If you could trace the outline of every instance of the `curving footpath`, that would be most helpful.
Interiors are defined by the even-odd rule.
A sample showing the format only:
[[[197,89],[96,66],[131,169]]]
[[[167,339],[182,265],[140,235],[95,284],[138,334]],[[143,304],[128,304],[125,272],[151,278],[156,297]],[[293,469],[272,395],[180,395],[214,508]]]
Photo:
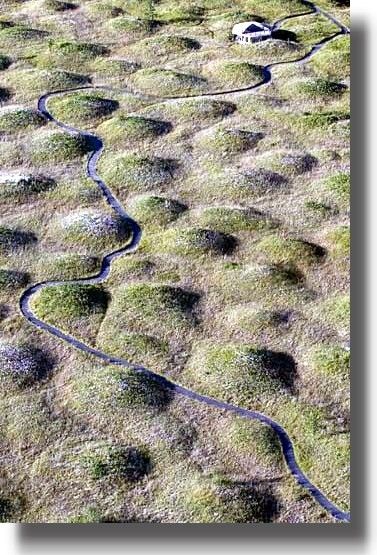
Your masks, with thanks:
[[[64,341],[71,346],[110,364],[126,367],[151,379],[173,393],[209,406],[232,413],[250,420],[256,420],[272,428],[280,441],[282,452],[289,470],[298,483],[333,517],[339,521],[350,522],[350,514],[341,510],[327,498],[323,492],[310,481],[301,469],[296,459],[293,444],[286,430],[278,423],[262,413],[250,410],[203,395],[169,380],[142,366],[135,365],[124,359],[112,356],[87,345],[70,335],[36,317],[30,306],[30,301],[34,294],[44,288],[67,283],[76,284],[95,284],[103,282],[110,273],[112,261],[125,254],[130,254],[136,251],[141,240],[142,230],[136,221],[132,219],[98,174],[96,166],[104,148],[103,141],[94,134],[82,131],[56,120],[48,110],[47,103],[51,97],[74,91],[93,88],[106,89],[110,87],[92,86],[85,86],[67,90],[50,92],[40,97],[38,101],[38,110],[45,118],[72,135],[81,135],[90,143],[91,150],[86,167],[87,176],[96,183],[110,207],[129,224],[132,234],[132,239],[127,245],[106,255],[103,259],[99,273],[92,277],[68,281],[47,281],[38,283],[25,290],[20,299],[20,309],[24,317],[33,325]],[[271,69],[276,66],[291,63],[302,63],[308,60],[325,44],[339,36],[350,33],[348,28],[311,2],[302,0],[303,4],[311,8],[309,12],[291,15],[281,19],[273,24],[272,29],[277,30],[286,19],[312,14],[321,14],[326,17],[339,28],[338,32],[318,42],[309,52],[299,59],[268,64],[263,69],[263,79],[258,83],[242,89],[221,91],[190,96],[198,97],[224,95],[250,90],[255,90],[270,83],[272,79]],[[169,97],[165,102],[186,98],[186,97]]]

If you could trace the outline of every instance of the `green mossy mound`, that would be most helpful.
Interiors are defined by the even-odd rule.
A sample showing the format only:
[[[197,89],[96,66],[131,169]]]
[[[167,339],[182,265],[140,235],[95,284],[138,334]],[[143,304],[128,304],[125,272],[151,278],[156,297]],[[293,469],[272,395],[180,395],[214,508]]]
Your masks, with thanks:
[[[35,163],[59,163],[80,158],[92,150],[89,140],[85,137],[81,135],[70,135],[67,133],[58,131],[54,131],[38,135],[33,138],[29,147],[31,160]]]
[[[206,191],[210,193],[212,199],[220,201],[227,199],[238,202],[242,199],[247,200],[251,198],[263,196],[267,194],[276,194],[286,192],[289,188],[289,183],[288,178],[274,171],[263,168],[252,168],[241,171],[230,169],[224,170],[220,167],[209,174],[205,184]]]
[[[110,30],[120,33],[120,32],[124,33],[128,36],[134,38],[139,38],[152,32],[158,29],[159,25],[157,21],[149,19],[143,19],[135,17],[125,16],[120,16],[112,19],[107,22],[107,25]]]
[[[131,79],[133,84],[139,91],[157,96],[172,97],[179,95],[183,95],[198,94],[206,89],[206,80],[197,76],[177,72],[169,69],[146,68],[140,70],[133,74]]]
[[[332,176],[325,180],[323,184],[325,191],[329,196],[332,199],[341,207],[345,208],[349,208],[351,188],[350,178],[350,174],[345,172],[341,172]]]
[[[118,193],[141,192],[153,189],[169,183],[173,178],[173,174],[176,168],[176,161],[155,157],[147,157],[134,154],[119,154],[101,157],[100,166],[100,172],[106,183]]]
[[[93,62],[92,67],[93,71],[100,76],[107,77],[115,77],[119,78],[126,77],[137,71],[142,68],[140,64],[132,60],[109,58],[99,58]]]
[[[231,253],[237,247],[237,241],[235,237],[213,230],[208,229],[192,228],[177,229],[173,228],[163,232],[157,238],[156,236],[146,237],[142,246],[144,250],[167,254],[182,255],[184,256],[189,255],[196,256],[212,254],[217,255],[223,255]]]
[[[335,295],[322,302],[318,308],[318,316],[320,320],[336,329],[341,335],[348,335],[350,326],[350,299],[349,295]]]
[[[29,279],[29,274],[15,270],[12,270],[0,268],[0,288],[12,291],[19,288],[24,286],[28,283]]]
[[[164,58],[174,55],[176,57],[181,54],[189,53],[191,51],[198,50],[201,45],[197,40],[177,35],[160,35],[153,37],[144,39],[131,46],[129,50],[137,58],[151,60],[153,60],[157,62]]]
[[[0,225],[0,255],[7,255],[12,254],[13,251],[32,245],[37,241],[36,237],[33,233],[25,231],[18,229],[5,227]]]
[[[79,42],[60,40],[50,41],[47,49],[37,56],[37,65],[42,68],[58,68],[70,70],[80,70],[84,67],[89,67],[90,62],[101,56],[106,56],[109,52],[105,46],[93,43]]]
[[[56,186],[56,182],[52,179],[41,175],[27,174],[21,174],[17,172],[0,172],[0,200],[4,202],[22,202],[30,200],[31,197],[45,193],[51,190]]]
[[[350,228],[347,226],[340,226],[327,234],[327,239],[330,244],[330,251],[331,255],[335,258],[348,258],[350,254]]]
[[[141,196],[135,197],[128,202],[128,210],[132,217],[141,225],[158,226],[165,226],[178,218],[187,208],[186,206],[175,200],[158,196],[148,195],[139,195]]]
[[[251,208],[244,208],[216,206],[202,209],[191,214],[191,219],[203,227],[226,233],[242,231],[259,231],[270,228],[274,226],[273,222],[267,218],[262,212]]]
[[[50,108],[55,117],[61,121],[74,123],[78,121],[86,122],[104,118],[110,115],[113,111],[117,109],[119,105],[117,101],[102,97],[98,94],[92,93],[81,92],[54,98],[50,103]]]
[[[86,75],[59,70],[52,70],[52,71],[33,69],[18,69],[8,74],[7,79],[11,87],[16,90],[22,92],[23,97],[35,99],[35,95],[54,90],[62,90],[84,85],[89,83],[89,79]]]
[[[16,43],[16,41],[27,41],[40,40],[44,38],[48,35],[47,31],[31,28],[25,25],[12,22],[8,21],[0,21],[0,45],[10,45]]]
[[[181,334],[190,329],[195,323],[193,311],[198,300],[198,295],[180,288],[163,285],[151,285],[139,283],[120,287],[113,294],[113,299],[102,327],[105,329],[106,325],[112,325],[115,333],[115,329],[133,333],[140,333],[168,341],[175,337],[183,340]]]
[[[320,76],[325,76],[326,79],[333,80],[340,80],[348,77],[350,73],[350,36],[341,36],[326,45],[314,56],[310,62],[311,65]]]
[[[248,421],[239,417],[227,423],[222,439],[229,449],[234,449],[242,455],[248,455],[254,458],[260,464],[264,466],[281,466],[282,462],[281,447],[276,434],[270,427],[255,421]]]
[[[307,266],[321,262],[324,258],[326,253],[325,249],[318,245],[313,244],[299,239],[283,238],[276,235],[270,235],[253,246],[253,251],[269,263],[279,265],[288,265]]]
[[[193,354],[184,371],[185,378],[192,387],[206,394],[242,404],[249,404],[275,394],[282,390],[288,392],[293,392],[296,375],[296,368],[292,357],[286,354],[269,351],[252,346],[231,344],[220,345],[204,342],[194,347]]]
[[[192,4],[188,5],[184,5],[183,3],[178,2],[176,3],[165,3],[156,6],[157,14],[158,18],[166,23],[179,24],[197,23],[201,22],[206,11],[205,7]]]
[[[41,280],[50,280],[54,279],[65,280],[71,280],[93,275],[97,273],[100,267],[100,261],[96,257],[72,253],[57,253],[55,254],[41,257],[38,261],[36,269],[37,273]]]
[[[263,308],[274,309],[278,306],[289,306],[293,307],[304,300],[306,302],[313,297],[304,287],[305,283],[302,274],[294,267],[289,266],[263,265],[252,265],[242,266],[238,264],[228,263],[224,267],[218,274],[217,279],[224,296],[227,301],[238,302],[250,302],[250,298],[259,303]]]
[[[168,133],[172,127],[169,122],[147,118],[140,116],[128,116],[124,114],[120,114],[102,123],[98,128],[98,132],[105,138],[107,143],[118,146],[124,146],[131,145],[135,142],[150,141],[161,135]]]
[[[88,445],[84,452],[80,455],[81,464],[88,472],[92,479],[99,480],[108,477],[114,477],[131,482],[135,482],[139,480],[149,473],[151,466],[151,459],[147,449],[141,449],[131,446],[124,446],[115,444],[111,445],[103,443],[102,444]]]
[[[305,79],[291,80],[287,81],[281,86],[283,94],[298,100],[303,100],[315,102],[322,98],[325,99],[329,99],[340,96],[348,88],[343,84],[334,82],[321,78],[315,79]]]
[[[105,314],[108,303],[108,296],[104,289],[99,286],[82,284],[63,284],[65,285],[50,286],[43,288],[36,293],[32,300],[32,304],[34,312],[40,319],[59,324],[65,321],[91,316],[93,314]]]
[[[102,351],[121,358],[133,364],[138,365],[142,364],[148,368],[152,368],[162,374],[165,372],[171,361],[171,355],[168,342],[153,336],[141,333],[128,333],[123,331],[123,328],[118,327],[117,323],[113,321],[109,318],[105,319],[101,327],[97,336],[97,345]]]
[[[204,67],[203,72],[204,76],[214,81],[215,85],[230,88],[242,88],[250,86],[257,83],[263,79],[263,70],[261,66],[256,65],[246,62],[222,60],[221,61],[211,62]]]
[[[147,409],[157,412],[165,411],[172,399],[172,392],[151,377],[128,369],[116,366],[96,367],[81,368],[72,376],[72,385],[67,401],[68,406],[81,415],[92,415],[94,406],[96,410],[96,415],[103,418],[116,419],[129,418],[129,415],[125,414],[125,409],[136,410],[140,408],[143,412]]]
[[[233,482],[227,478],[220,476],[193,475],[194,477],[186,481],[183,491],[177,491],[175,503],[180,503],[184,522],[195,523],[265,523],[274,522],[279,513],[279,502],[270,485],[257,484],[252,485],[248,482]]]
[[[152,110],[152,113],[157,113],[159,117],[171,119],[180,124],[190,123],[194,120],[199,120],[204,123],[214,123],[230,115],[236,111],[236,105],[230,102],[217,100],[205,98],[192,98],[177,100],[166,103],[154,104],[152,108],[145,108],[147,113]]]
[[[57,221],[52,221],[51,234],[52,237],[58,230],[58,237],[63,239],[64,243],[74,246],[81,245],[85,247],[98,249],[108,247],[120,242],[124,243],[129,239],[131,232],[130,227],[127,221],[119,216],[93,209],[79,210],[62,217]]]
[[[200,134],[197,141],[197,147],[206,150],[215,155],[221,157],[241,153],[255,147],[263,137],[262,133],[239,129],[228,129],[221,127],[220,128],[203,133]]]
[[[310,363],[313,369],[317,373],[322,374],[328,377],[342,377],[345,379],[349,379],[350,367],[350,351],[339,346],[333,345],[321,345],[313,349],[310,354]]]
[[[7,384],[14,383],[19,386],[30,385],[36,381],[43,379],[52,368],[52,362],[43,350],[38,349],[31,345],[19,345],[2,342],[0,344],[0,384],[7,386]]]
[[[46,122],[45,118],[37,111],[33,109],[20,106],[7,106],[1,109],[0,110],[0,134],[11,134],[18,133],[24,130],[29,130],[37,128],[45,124]]]

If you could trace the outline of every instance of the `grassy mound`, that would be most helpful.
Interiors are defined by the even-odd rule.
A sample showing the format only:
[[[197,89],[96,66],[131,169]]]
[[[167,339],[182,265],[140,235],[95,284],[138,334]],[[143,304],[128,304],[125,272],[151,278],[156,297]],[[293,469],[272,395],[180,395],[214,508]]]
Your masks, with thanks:
[[[350,36],[342,36],[324,46],[312,59],[310,63],[318,74],[330,80],[340,80],[349,76],[350,66]]]
[[[170,123],[164,121],[138,116],[128,116],[124,114],[120,114],[102,123],[98,128],[98,132],[106,139],[106,143],[114,145],[124,146],[131,145],[135,142],[150,141],[161,135],[165,134],[170,131],[172,127]]]
[[[261,66],[256,65],[246,62],[222,60],[220,61],[211,62],[204,67],[203,72],[204,76],[213,81],[216,86],[230,88],[243,88],[257,83],[263,79],[263,71]]]
[[[206,89],[206,81],[202,78],[192,75],[177,72],[169,69],[146,68],[140,70],[133,74],[131,79],[133,84],[139,91],[156,96],[173,97],[178,95],[182,95],[198,94]]]
[[[222,345],[203,342],[195,347],[193,354],[184,371],[184,376],[193,387],[206,394],[246,405],[282,390],[293,391],[296,374],[295,364],[292,357],[284,353],[277,353],[257,348],[253,346],[229,344]]]
[[[87,138],[81,135],[70,135],[64,132],[54,131],[38,135],[33,138],[30,145],[30,157],[34,163],[58,163],[76,159],[82,157],[89,152],[92,148]]]
[[[152,368],[156,371],[163,374],[171,361],[171,355],[168,342],[147,334],[139,333],[127,333],[109,318],[105,318],[97,336],[97,345],[103,351],[124,359],[133,364],[138,365],[142,364],[148,368]]]
[[[348,335],[350,326],[350,300],[349,295],[335,295],[322,302],[318,308],[318,316],[324,323],[333,327],[342,335]]]
[[[196,23],[201,21],[205,13],[205,7],[200,6],[193,4],[186,5],[180,2],[175,3],[164,3],[156,6],[157,12],[157,16],[165,23],[183,24]]]
[[[227,477],[217,476],[193,475],[195,476],[187,480],[182,491],[176,491],[177,502],[181,504],[183,515],[182,522],[197,523],[264,523],[273,522],[279,514],[279,504],[275,495],[270,487],[262,484],[250,484],[250,482],[231,482]]]
[[[262,168],[252,168],[241,171],[228,170],[224,172],[221,168],[210,175],[205,187],[211,194],[211,198],[222,200],[224,198],[229,198],[235,201],[252,197],[264,196],[264,195],[284,192],[288,189],[289,185],[288,179],[279,173],[260,167]]]
[[[287,265],[308,266],[322,261],[326,253],[325,249],[319,246],[299,239],[283,238],[276,235],[270,235],[262,240],[253,247],[254,252],[258,254],[269,263],[279,265]]]
[[[116,366],[96,367],[91,366],[87,368],[82,368],[73,375],[72,386],[67,403],[72,407],[74,411],[82,415],[93,415],[93,407],[96,407],[96,416],[110,419],[119,418],[121,422],[125,417],[124,409],[140,409],[144,411],[148,409],[158,412],[165,410],[172,399],[172,393],[156,381],[151,378],[128,369]]]
[[[54,90],[60,90],[72,88],[89,83],[89,78],[81,74],[58,70],[46,71],[48,70],[28,69],[19,69],[11,73],[7,76],[10,86],[19,92],[20,90],[25,98],[33,98],[34,100],[35,95]]]
[[[104,444],[89,445],[81,456],[81,464],[88,472],[93,479],[98,480],[109,476],[119,478],[131,482],[137,481],[144,477],[149,472],[151,465],[151,461],[149,453],[144,449],[140,449],[130,446]]]
[[[182,55],[191,51],[198,50],[201,45],[197,40],[177,35],[159,35],[154,37],[144,39],[131,46],[129,49],[133,56],[142,60],[147,60],[159,62],[161,59],[166,58],[172,55],[176,57],[181,54]]]
[[[197,147],[208,151],[211,153],[221,157],[244,152],[256,146],[258,142],[263,136],[262,134],[240,129],[228,129],[220,127],[214,130],[210,130],[209,132],[201,133],[197,142]]]
[[[333,257],[338,258],[348,258],[350,253],[350,228],[347,226],[340,226],[327,234],[327,239],[330,244],[330,252]]]
[[[288,306],[293,307],[304,300],[307,301],[310,297],[309,292],[304,289],[304,282],[302,274],[295,268],[290,266],[262,265],[253,265],[241,266],[237,264],[226,264],[217,277],[219,285],[222,289],[225,299],[234,302],[250,302],[251,299],[256,302],[260,303],[261,307],[276,310],[276,306]]]
[[[130,75],[141,68],[141,65],[137,62],[124,59],[106,58],[99,58],[92,63],[92,69],[97,75],[105,77],[115,77],[119,78],[126,77]]]
[[[29,200],[31,196],[42,194],[54,188],[56,184],[54,180],[41,175],[25,174],[21,174],[17,172],[0,172],[0,197],[1,201],[6,202],[8,201],[13,202],[17,201],[21,202]]]
[[[9,46],[15,44],[19,41],[26,41],[41,40],[49,34],[46,31],[38,29],[30,28],[25,25],[12,22],[8,21],[0,21],[0,45]]]
[[[0,268],[0,288],[3,289],[13,290],[24,286],[28,283],[29,279],[28,274],[19,271]]]
[[[198,211],[191,216],[200,226],[222,232],[229,233],[241,231],[257,231],[273,227],[273,223],[267,219],[263,213],[251,208],[245,208],[213,206]]]
[[[69,245],[82,245],[88,247],[92,247],[97,249],[112,245],[118,242],[126,242],[130,235],[130,229],[128,223],[121,217],[103,212],[93,209],[78,210],[60,218],[58,222],[53,223],[51,231],[51,235],[55,234],[57,229],[61,238]]]
[[[161,233],[158,237],[154,236],[145,238],[142,248],[148,251],[154,251],[160,253],[180,255],[205,255],[207,254],[222,255],[231,253],[237,247],[237,242],[234,237],[214,230],[195,228],[187,228],[183,229],[170,229]]]
[[[282,461],[281,450],[280,444],[276,435],[270,427],[255,421],[250,421],[237,417],[228,423],[224,431],[223,441],[230,449],[234,449],[239,453],[245,455],[250,455],[261,464],[267,466],[272,466],[281,465]]]
[[[328,194],[330,198],[334,200],[340,207],[349,208],[351,188],[350,177],[350,173],[340,172],[326,179],[323,185],[326,193]]]
[[[20,106],[7,106],[0,109],[0,133],[9,134],[17,133],[24,130],[34,129],[43,125],[47,122],[45,119],[40,113],[33,109]]]
[[[159,25],[157,21],[149,19],[143,19],[135,17],[125,16],[121,16],[110,19],[107,23],[107,25],[110,30],[120,33],[125,33],[127,37],[138,38],[149,34],[157,29]]]
[[[178,218],[187,208],[186,206],[175,200],[167,198],[149,195],[141,195],[131,199],[128,204],[128,210],[132,217],[142,225],[161,226],[165,226]]]
[[[275,331],[280,332],[288,327],[291,313],[290,311],[264,310],[245,304],[237,305],[233,307],[222,315],[222,319],[229,328],[233,330],[244,330],[251,333],[256,336],[262,336],[267,332],[269,335]]]
[[[311,364],[315,372],[332,378],[342,377],[346,379],[349,377],[350,369],[350,351],[335,345],[322,345],[313,349],[310,355]]]
[[[248,52],[253,62],[261,63],[263,65],[277,61],[289,60],[300,56],[304,51],[302,47],[294,42],[290,42],[277,38],[273,38],[259,42],[257,42],[248,46]],[[245,54],[245,49],[243,45],[236,45],[232,48],[242,56]]]
[[[19,385],[23,385],[30,384],[43,378],[52,368],[52,364],[44,352],[30,345],[17,345],[1,342],[0,345],[0,380],[6,383],[10,380]]]
[[[79,122],[86,122],[103,118],[110,115],[113,111],[117,109],[119,105],[117,101],[102,97],[98,94],[94,93],[81,92],[54,98],[50,102],[49,107],[54,116],[61,121],[74,123]]]
[[[76,9],[79,5],[69,2],[67,2],[63,0],[44,0],[43,3],[43,8],[44,8],[49,11],[56,12],[63,12]]]
[[[111,155],[102,157],[100,164],[100,172],[107,184],[111,187],[118,193],[134,191],[141,192],[155,188],[169,183],[172,179],[176,163],[171,160],[155,157],[149,158],[135,154],[121,154],[117,155]]]
[[[108,295],[100,286],[81,284],[63,284],[65,285],[52,286],[46,287],[37,292],[32,301],[33,310],[40,319],[59,325],[65,321],[87,317],[93,314],[105,314],[108,303]]]
[[[193,98],[177,100],[166,103],[156,104],[151,108],[161,117],[171,119],[181,124],[190,123],[193,119],[202,121],[204,123],[209,123],[218,121],[235,112],[236,108],[235,104],[229,102],[211,99],[205,98]],[[150,111],[147,107],[146,111]]]
[[[0,255],[6,255],[10,254],[15,250],[23,248],[36,242],[37,239],[33,233],[24,231],[17,229],[5,227],[0,225]]]
[[[106,319],[103,323],[103,327],[112,324],[115,329],[130,332],[140,333],[166,340],[172,339],[190,328],[194,324],[193,309],[198,300],[198,295],[179,288],[165,285],[151,285],[139,283],[121,287],[114,292],[113,299],[108,311]]]
[[[333,82],[322,78],[318,78],[316,79],[303,79],[286,81],[281,87],[283,94],[295,99],[316,102],[320,99],[329,99],[340,96],[346,89],[346,86],[340,83]]]
[[[10,58],[9,57],[5,55],[0,53],[0,71],[7,69],[11,64],[12,63]]]
[[[39,277],[42,280],[61,279],[70,280],[93,275],[98,272],[100,265],[100,261],[96,257],[73,253],[54,253],[54,254],[40,257],[37,264],[36,270]]]
[[[37,65],[42,68],[60,68],[70,70],[80,70],[84,67],[89,67],[89,64],[98,57],[107,55],[109,51],[106,47],[98,44],[60,40],[50,41],[47,49],[39,54],[37,58]]]
[[[257,159],[257,163],[262,169],[267,166],[269,167],[271,171],[278,171],[287,178],[310,172],[318,165],[318,160],[310,154],[293,151],[291,152],[269,152],[263,154]],[[260,171],[258,168],[256,171]]]

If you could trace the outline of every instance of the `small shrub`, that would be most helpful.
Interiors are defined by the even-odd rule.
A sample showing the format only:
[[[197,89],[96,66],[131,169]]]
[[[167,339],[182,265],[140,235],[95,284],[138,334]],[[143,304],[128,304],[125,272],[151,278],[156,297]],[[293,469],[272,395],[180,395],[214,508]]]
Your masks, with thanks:
[[[5,289],[12,290],[17,289],[24,286],[28,283],[29,279],[29,275],[23,272],[12,270],[4,269],[0,268],[0,288]]]
[[[36,128],[44,125],[46,121],[42,115],[35,110],[28,108],[24,108],[20,106],[6,106],[0,110],[0,133],[10,134],[17,133],[21,131]]]

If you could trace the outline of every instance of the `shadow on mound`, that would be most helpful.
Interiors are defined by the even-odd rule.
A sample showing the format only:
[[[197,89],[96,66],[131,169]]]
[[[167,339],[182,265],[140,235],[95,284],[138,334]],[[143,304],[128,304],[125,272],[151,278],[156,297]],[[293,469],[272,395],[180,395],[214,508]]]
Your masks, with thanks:
[[[297,36],[294,32],[286,30],[280,29],[276,29],[278,30],[273,31],[271,35],[273,39],[282,40],[282,41],[291,42],[297,42]]]
[[[171,383],[161,376],[154,376],[142,373],[137,373],[129,372],[127,376],[122,378],[120,385],[122,392],[122,403],[127,406],[132,406],[136,405],[143,406],[147,406],[160,412],[166,410],[174,398],[174,388]]]
[[[238,503],[243,505],[243,515],[242,522],[250,522],[269,523],[275,521],[279,515],[281,510],[280,503],[274,491],[273,484],[267,480],[262,480],[258,481],[246,482],[241,481],[237,482],[233,482],[225,496],[237,498]]]
[[[270,377],[276,380],[286,389],[293,394],[295,391],[295,381],[297,377],[297,371],[296,364],[292,356],[286,353],[266,350],[262,350],[261,354],[263,361],[263,366]]]
[[[0,102],[4,102],[10,99],[11,96],[11,92],[7,89],[6,88],[0,87]]]

